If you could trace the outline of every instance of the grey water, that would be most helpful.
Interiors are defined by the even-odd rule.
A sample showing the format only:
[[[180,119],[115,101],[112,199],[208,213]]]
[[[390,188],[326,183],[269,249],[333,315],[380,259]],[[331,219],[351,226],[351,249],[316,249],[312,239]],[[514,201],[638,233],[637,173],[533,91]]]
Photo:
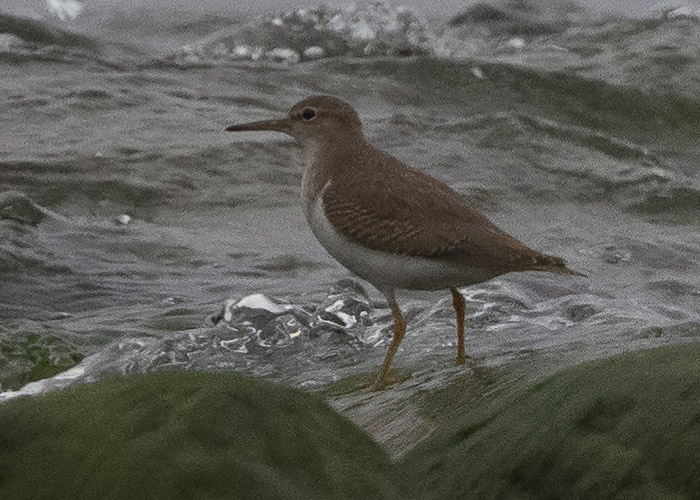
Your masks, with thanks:
[[[128,9],[103,2],[87,3],[75,19],[60,20],[37,7],[0,10],[0,384],[3,399],[120,373],[178,368],[232,370],[314,391],[355,375],[370,376],[381,363],[391,336],[391,317],[382,296],[335,263],[314,239],[303,218],[299,193],[301,174],[292,163],[298,149],[290,139],[270,133],[231,136],[223,131],[227,124],[283,115],[293,103],[312,94],[333,94],[356,106],[371,142],[414,167],[445,181],[499,226],[537,250],[563,257],[587,278],[525,273],[508,275],[463,290],[468,300],[467,366],[455,368],[455,322],[448,293],[401,297],[409,330],[394,363],[405,380],[394,393],[404,397],[496,370],[512,386],[572,364],[644,347],[697,340],[700,322],[700,27],[696,5],[655,7],[611,13],[583,3],[512,2],[447,5],[435,13],[391,3],[348,7],[276,6],[249,11],[221,6],[193,11],[181,6]],[[339,399],[337,405],[352,415],[356,400]]]

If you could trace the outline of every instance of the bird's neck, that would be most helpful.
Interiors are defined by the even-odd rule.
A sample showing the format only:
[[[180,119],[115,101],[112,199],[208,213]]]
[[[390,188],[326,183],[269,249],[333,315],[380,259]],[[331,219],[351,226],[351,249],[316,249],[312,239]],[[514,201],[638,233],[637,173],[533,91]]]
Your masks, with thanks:
[[[303,171],[302,192],[303,199],[307,205],[314,202],[331,179],[345,168],[352,168],[353,159],[366,145],[365,138],[361,136],[341,138],[337,140],[313,142],[302,144],[301,162]]]

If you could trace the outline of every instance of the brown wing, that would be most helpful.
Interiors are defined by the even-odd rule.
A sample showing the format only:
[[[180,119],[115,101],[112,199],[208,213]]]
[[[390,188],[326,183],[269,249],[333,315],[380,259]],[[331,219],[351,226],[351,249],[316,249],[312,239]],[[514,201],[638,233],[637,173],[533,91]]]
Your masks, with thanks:
[[[371,156],[352,163],[365,171],[354,173],[346,185],[333,181],[323,191],[323,204],[327,217],[337,232],[349,240],[375,250],[411,256],[448,259],[474,266],[511,271],[563,265],[563,261],[540,254],[499,229],[483,216],[466,205],[460,196],[443,183],[417,171],[409,169],[396,159],[376,149]]]

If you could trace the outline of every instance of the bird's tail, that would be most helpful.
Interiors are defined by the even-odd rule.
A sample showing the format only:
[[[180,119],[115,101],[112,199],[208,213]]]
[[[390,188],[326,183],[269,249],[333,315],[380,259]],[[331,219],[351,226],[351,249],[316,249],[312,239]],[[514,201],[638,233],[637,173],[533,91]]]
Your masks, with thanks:
[[[547,255],[541,255],[537,263],[531,270],[549,272],[557,274],[578,276],[585,277],[586,275],[568,268],[565,261],[561,258]]]

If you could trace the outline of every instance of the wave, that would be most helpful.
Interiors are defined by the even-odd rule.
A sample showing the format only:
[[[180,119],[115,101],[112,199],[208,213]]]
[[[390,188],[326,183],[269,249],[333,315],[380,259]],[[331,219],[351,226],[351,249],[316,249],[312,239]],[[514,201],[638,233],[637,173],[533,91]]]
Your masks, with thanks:
[[[21,395],[34,394],[48,390],[117,374],[179,368],[207,370],[226,368],[254,375],[277,370],[290,361],[298,367],[297,356],[325,359],[345,357],[376,344],[384,335],[384,328],[375,324],[377,316],[363,288],[353,280],[342,280],[334,284],[325,300],[310,310],[301,306],[276,302],[261,294],[253,294],[237,300],[231,299],[222,304],[221,312],[210,318],[219,328],[192,325],[191,315],[199,317],[202,311],[177,307],[160,314],[149,326],[166,325],[169,334],[161,338],[154,337],[123,338],[98,351],[71,340],[78,335],[67,332],[68,340],[49,346],[42,335],[5,337],[0,329],[0,360],[5,352],[26,350],[26,343],[37,351],[49,355],[68,370],[57,377],[31,382],[18,392],[0,392],[0,401]],[[20,388],[19,380],[31,378],[31,363],[25,362],[14,371],[0,376],[0,390]],[[326,378],[334,374],[320,367]],[[302,374],[308,383],[308,374]],[[285,363],[279,356],[289,359]]]
[[[91,50],[96,49],[96,43],[86,36],[55,27],[48,23],[40,21],[0,13],[0,34],[11,36],[23,42],[40,46],[53,45],[65,47],[74,47]]]
[[[0,274],[15,272],[21,272],[38,269],[50,275],[70,271],[67,267],[59,265],[47,258],[47,254],[36,250],[31,242],[33,230],[52,217],[52,212],[38,204],[21,192],[11,190],[0,192],[0,237],[3,241],[0,245]]]
[[[512,63],[493,62],[482,59],[458,60],[422,58],[415,60],[329,60],[316,62],[319,71],[351,76],[362,75],[388,79],[399,84],[405,91],[404,100],[414,99],[425,105],[441,105],[448,101],[455,106],[463,106],[473,114],[515,113],[525,116],[544,116],[575,125],[624,136],[635,135],[642,136],[650,132],[665,134],[687,133],[690,137],[700,130],[700,98],[675,93],[673,88],[647,90],[595,79],[565,71],[544,69]]]
[[[562,201],[561,192],[574,193],[578,202],[587,203],[604,201],[615,203],[623,210],[645,218],[676,224],[688,223],[700,213],[700,186],[690,165],[694,162],[694,152],[681,146],[686,140],[691,145],[700,130],[700,100],[672,94],[653,93],[557,71],[547,71],[510,64],[423,59],[419,60],[347,61],[330,60],[317,63],[320,72],[345,75],[370,75],[377,80],[387,79],[398,88],[406,90],[400,98],[405,102],[415,100],[427,108],[437,110],[428,119],[407,117],[401,128],[413,127],[412,133],[457,137],[462,133],[485,138],[478,143],[479,147],[500,149],[523,158],[521,173],[510,187],[517,193],[534,200]],[[521,179],[540,179],[541,173],[532,174],[532,168],[546,171],[548,182],[528,184]],[[438,110],[443,109],[448,102],[450,110],[443,119]],[[541,151],[542,155],[532,155],[533,150]],[[576,162],[577,157],[589,160]]]
[[[696,10],[689,6],[681,6],[675,5],[666,7],[662,11],[660,17],[663,19],[693,19],[698,20],[700,17],[700,10]]]
[[[700,85],[694,75],[700,70],[698,20],[691,18],[616,19],[590,17],[575,4],[568,3],[546,10],[543,2],[510,2],[490,4],[479,3],[446,23],[424,22],[412,11],[379,3],[344,10],[327,8],[303,9],[277,16],[265,16],[246,24],[235,23],[152,63],[156,66],[197,67],[245,60],[252,65],[263,63],[304,63],[332,58],[348,63],[354,59],[397,60],[418,56],[422,62],[430,60],[509,65],[557,75],[567,92],[581,89],[588,103],[595,110],[609,106],[623,106],[633,101],[633,108],[620,110],[632,115],[637,102],[647,102],[642,109],[645,115],[670,110],[678,116],[672,120],[690,123],[697,112],[696,99],[700,92]],[[618,97],[622,87],[630,89],[630,95],[613,103],[610,98]],[[659,94],[663,97],[655,103],[648,94]],[[592,82],[589,89],[581,88],[581,81]]]
[[[82,11],[84,7],[81,3],[75,0],[46,0],[47,9],[54,15],[63,20],[75,19]]]
[[[197,63],[214,60],[269,60],[295,63],[301,61],[337,56],[359,57],[395,56],[399,57],[432,54],[434,47],[434,36],[414,12],[405,8],[377,2],[343,9],[322,6],[317,8],[301,9],[280,15],[264,16],[242,27],[236,26],[219,31],[190,46],[186,46],[178,53],[171,56],[171,60]]]
[[[25,225],[36,226],[46,217],[45,211],[22,193],[17,191],[0,192],[0,220],[11,220]]]
[[[471,30],[482,28],[490,35],[511,35],[534,36],[547,35],[563,31],[572,25],[573,21],[581,17],[584,11],[581,6],[573,2],[552,2],[513,0],[503,2],[488,3],[484,2],[477,3],[451,18],[448,24],[451,28],[458,27],[464,27]]]
[[[56,206],[65,203],[80,207],[89,213],[96,199],[108,199],[115,200],[126,208],[131,207],[141,207],[145,208],[157,206],[172,198],[172,186],[167,183],[135,181],[117,173],[108,175],[99,169],[107,160],[103,157],[98,157],[79,165],[69,162],[44,162],[16,161],[0,162],[0,169],[3,173],[3,181],[17,189],[26,190],[49,206]],[[118,161],[128,162],[132,160],[128,157],[136,155],[140,152],[126,149],[121,151]]]
[[[700,216],[700,188],[679,184],[661,187],[643,195],[641,199],[630,202],[628,208],[630,212],[669,224],[695,224]]]
[[[19,64],[44,61],[70,63],[93,60],[98,49],[98,44],[89,37],[56,27],[47,22],[19,17],[0,13],[0,63]]]
[[[168,57],[169,62],[197,64],[215,61],[246,60],[294,63],[331,57],[375,58],[382,57],[442,56],[442,42],[433,29],[433,25],[422,20],[418,14],[404,7],[382,2],[374,2],[342,9],[324,6],[300,9],[285,14],[264,16],[242,26],[238,24],[218,31]],[[574,21],[582,19],[583,9],[574,2],[553,5],[537,0],[511,0],[494,4],[480,3],[453,17],[447,25],[448,29],[466,27],[470,34],[486,35],[545,34],[558,33],[571,26]]]

